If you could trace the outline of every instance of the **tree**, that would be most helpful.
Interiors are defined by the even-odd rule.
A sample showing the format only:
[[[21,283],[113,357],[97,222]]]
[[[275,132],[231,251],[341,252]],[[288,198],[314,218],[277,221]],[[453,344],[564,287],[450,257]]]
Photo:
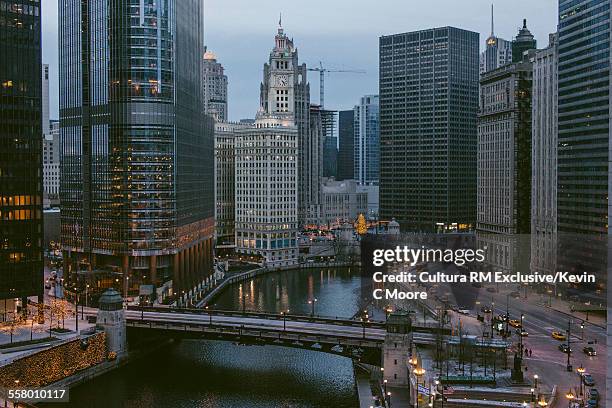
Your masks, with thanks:
[[[363,235],[367,233],[367,226],[365,218],[363,214],[359,214],[356,227],[356,231],[359,235]]]

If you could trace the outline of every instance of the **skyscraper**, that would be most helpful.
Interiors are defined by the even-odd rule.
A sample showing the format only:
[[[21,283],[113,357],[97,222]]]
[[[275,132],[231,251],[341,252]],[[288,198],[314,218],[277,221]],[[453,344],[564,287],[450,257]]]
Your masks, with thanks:
[[[204,114],[202,78],[203,32],[203,3],[198,0],[168,0],[161,2],[140,2],[95,0],[87,1],[69,0],[60,3],[60,88],[61,188],[62,220],[61,231],[64,256],[64,272],[73,283],[80,284],[78,270],[90,281],[100,282],[121,273],[124,294],[137,293],[141,284],[149,284],[167,289],[171,283],[174,294],[188,291],[212,274],[212,242],[214,227],[214,159],[213,120]]]
[[[262,107],[267,112],[292,112],[294,122],[298,130],[298,223],[303,225],[312,220],[317,218],[320,213],[320,188],[322,176],[322,132],[310,132],[310,86],[307,80],[307,69],[305,64],[299,65],[298,50],[294,45],[293,40],[288,38],[283,31],[281,21],[279,21],[279,32],[276,39],[281,42],[275,47],[289,53],[285,55],[271,56],[269,63],[264,64],[264,80],[260,86]]]
[[[491,7],[491,33],[486,42],[486,48],[480,55],[480,74],[497,68],[512,62],[512,42],[495,36],[494,31],[494,25],[493,4]]]
[[[224,73],[224,68],[217,60],[215,54],[208,50],[204,53],[203,74],[204,100],[206,113],[211,115],[217,122],[227,122],[228,118],[228,111],[227,90],[228,82],[227,77]]]
[[[554,237],[557,231],[557,136],[558,94],[557,75],[558,53],[557,34],[550,34],[548,47],[535,53],[533,61],[532,120],[532,154],[531,225],[531,269],[535,271],[547,272],[551,273],[555,271],[556,247]]]
[[[339,146],[338,155],[337,176],[337,180],[346,180],[354,178],[354,108],[353,110],[341,111],[339,113],[339,123],[338,127],[339,131]]]
[[[380,157],[380,122],[379,99],[379,95],[366,95],[360,99],[360,103],[354,109],[354,172],[355,178],[360,185],[377,185],[379,181]]]
[[[10,299],[21,298],[23,303],[28,296],[43,295],[43,266],[42,179],[42,129],[41,120],[42,112],[41,89],[41,8],[39,2],[17,0],[3,3],[0,9],[0,112],[0,299]],[[14,302],[0,302],[0,307],[14,309]],[[6,312],[1,315],[7,317]]]
[[[335,131],[337,120],[337,111],[323,109],[321,112],[321,125],[323,132],[323,155],[322,160],[323,166],[322,173],[322,177],[337,177],[338,155],[338,138],[336,135]]]
[[[478,104],[479,34],[450,26],[380,37],[380,161],[385,164],[380,168],[380,217],[389,220],[396,217],[403,230],[432,231],[465,230],[474,228],[476,219],[476,155],[477,145],[476,122]]]
[[[558,197],[557,207],[558,231],[567,233],[610,234],[609,218],[612,213],[612,203],[609,199],[610,187],[610,128],[610,1],[584,0],[560,0],[559,4],[558,127]]]
[[[260,104],[254,125],[236,130],[235,145],[236,251],[251,256],[266,266],[285,266],[297,263],[298,253],[297,241],[298,219],[299,130],[295,118],[304,117],[300,101],[306,86],[305,66],[297,67],[297,52],[292,41],[288,38],[279,22],[275,43],[269,57],[269,62],[264,65]],[[315,133],[320,136],[320,125]],[[314,154],[306,151],[308,155]]]
[[[529,234],[531,225],[531,148],[532,108],[531,101],[533,68],[530,60],[527,58],[522,62],[510,64],[485,73],[480,77],[481,99],[478,120],[478,162],[477,227],[479,231],[506,234]]]

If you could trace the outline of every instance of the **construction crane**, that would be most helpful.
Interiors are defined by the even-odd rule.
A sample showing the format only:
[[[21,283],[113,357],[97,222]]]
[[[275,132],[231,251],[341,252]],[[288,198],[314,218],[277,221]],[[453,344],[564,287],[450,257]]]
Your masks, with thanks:
[[[321,108],[324,108],[324,78],[326,72],[343,73],[355,73],[364,74],[367,72],[363,70],[335,70],[323,68],[322,64],[323,63],[319,62],[319,67],[315,68],[308,68],[308,71],[315,71],[319,72],[320,76],[320,104]]]

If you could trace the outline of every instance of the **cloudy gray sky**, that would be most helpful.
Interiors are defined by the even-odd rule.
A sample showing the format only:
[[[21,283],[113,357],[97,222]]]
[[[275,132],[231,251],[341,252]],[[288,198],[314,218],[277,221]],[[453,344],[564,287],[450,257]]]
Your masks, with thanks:
[[[555,31],[557,22],[557,0],[310,0],[306,1],[288,0],[203,0],[205,4],[205,42],[224,66],[229,80],[229,112],[231,120],[253,117],[257,109],[263,62],[267,60],[276,30],[279,13],[282,13],[284,30],[293,38],[298,48],[301,61],[312,67],[321,61],[328,69],[364,69],[368,74],[329,74],[326,78],[326,107],[332,109],[350,109],[363,94],[378,93],[378,36],[448,25],[475,31],[481,33],[481,49],[490,31],[490,3],[495,3],[495,34],[506,39],[512,39],[525,17],[541,48],[548,42],[548,33]],[[51,118],[58,118],[58,86],[57,82],[58,58],[57,0],[43,0],[43,61],[50,64],[51,76],[50,92]],[[312,102],[318,102],[318,75],[310,75]]]

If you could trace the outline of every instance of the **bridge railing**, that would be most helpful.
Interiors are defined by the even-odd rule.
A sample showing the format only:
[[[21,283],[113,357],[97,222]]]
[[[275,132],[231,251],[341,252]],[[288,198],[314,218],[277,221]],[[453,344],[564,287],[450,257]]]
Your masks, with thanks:
[[[210,316],[240,317],[265,319],[269,320],[306,322],[341,325],[346,326],[363,327],[364,325],[368,328],[385,328],[385,322],[369,320],[365,322],[336,317],[329,317],[305,315],[271,313],[258,311],[243,311],[212,309],[186,308],[150,307],[132,306],[127,306],[128,310],[143,312],[173,313],[180,314],[186,314]]]

